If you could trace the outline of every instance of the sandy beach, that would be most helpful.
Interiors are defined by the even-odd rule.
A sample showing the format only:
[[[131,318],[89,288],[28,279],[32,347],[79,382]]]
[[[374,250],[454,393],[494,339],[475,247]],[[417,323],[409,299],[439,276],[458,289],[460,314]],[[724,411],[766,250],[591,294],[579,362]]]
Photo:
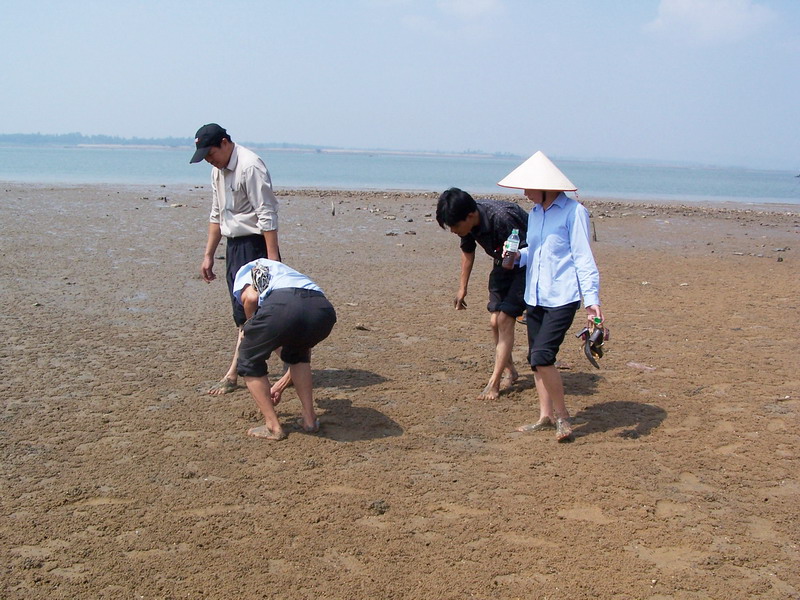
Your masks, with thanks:
[[[523,377],[494,403],[476,401],[494,362],[485,302],[489,257],[478,254],[464,313],[451,308],[459,270],[458,240],[433,219],[437,194],[286,190],[279,193],[283,261],[317,281],[338,311],[338,324],[314,354],[312,366],[323,432],[312,437],[291,426],[300,406],[291,388],[277,410],[290,435],[280,443],[245,436],[260,416],[246,389],[216,398],[202,393],[226,369],[235,336],[224,282],[205,283],[198,277],[209,207],[210,186],[38,186],[1,184],[0,324],[2,493],[0,497],[0,597],[7,599],[188,598],[372,599],[594,599],[800,598],[800,366],[796,346],[800,299],[800,211],[583,201],[592,212],[604,310],[612,337],[598,371],[582,355],[579,341],[570,335],[558,355],[577,434],[572,444],[557,444],[552,433],[519,434],[513,428],[536,419],[537,399],[525,357],[524,328],[518,325],[514,357]],[[271,358],[270,373],[281,374],[281,362]]]

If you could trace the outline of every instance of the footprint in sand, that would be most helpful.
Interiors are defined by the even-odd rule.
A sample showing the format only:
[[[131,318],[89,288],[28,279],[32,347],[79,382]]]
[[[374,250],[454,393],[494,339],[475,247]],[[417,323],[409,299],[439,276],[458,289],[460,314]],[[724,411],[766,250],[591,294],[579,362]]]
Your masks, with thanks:
[[[688,492],[692,492],[707,493],[715,491],[713,487],[701,482],[699,477],[693,473],[689,472],[683,472],[680,476],[677,486],[681,491]]]
[[[707,558],[708,554],[683,547],[668,547],[648,548],[642,545],[634,543],[624,547],[625,549],[633,554],[640,559],[651,563],[662,570],[673,571],[696,568],[696,566]]]
[[[692,508],[690,504],[684,503],[674,502],[667,500],[658,500],[656,504],[655,515],[657,518],[668,519],[675,517],[683,517],[695,515],[695,509]]]
[[[569,509],[559,510],[558,515],[564,518],[590,522],[601,525],[605,525],[613,522],[612,519],[604,515],[601,508],[596,505],[589,505],[576,507]]]

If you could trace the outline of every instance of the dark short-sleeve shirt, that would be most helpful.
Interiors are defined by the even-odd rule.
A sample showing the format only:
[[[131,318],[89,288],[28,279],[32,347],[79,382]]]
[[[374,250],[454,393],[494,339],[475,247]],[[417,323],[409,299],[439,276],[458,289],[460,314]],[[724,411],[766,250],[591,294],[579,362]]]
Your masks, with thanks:
[[[498,200],[478,199],[476,202],[479,215],[479,224],[466,236],[461,237],[460,249],[466,253],[473,253],[479,244],[496,262],[502,259],[503,245],[513,229],[519,229],[520,247],[526,247],[528,214],[524,209],[514,202]]]

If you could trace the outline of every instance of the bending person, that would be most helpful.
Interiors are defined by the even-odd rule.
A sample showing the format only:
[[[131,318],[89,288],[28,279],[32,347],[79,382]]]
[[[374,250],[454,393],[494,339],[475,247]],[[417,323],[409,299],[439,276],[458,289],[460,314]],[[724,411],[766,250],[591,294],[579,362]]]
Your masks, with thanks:
[[[242,329],[243,335],[239,349],[237,364],[237,374],[243,377],[247,387],[265,419],[265,424],[249,429],[248,435],[273,440],[283,440],[286,436],[274,408],[278,403],[284,388],[291,381],[301,402],[302,414],[296,423],[306,433],[316,433],[321,427],[314,408],[311,367],[310,362],[312,348],[328,337],[336,321],[335,310],[318,286],[306,276],[279,262],[262,258],[248,263],[239,269],[234,280],[233,295],[242,306],[248,318]],[[267,361],[271,353],[280,348],[281,359],[290,366],[287,373],[271,388],[267,373]]]
[[[489,277],[489,301],[487,305],[495,348],[495,359],[493,372],[485,388],[478,396],[478,400],[496,400],[502,391],[517,382],[518,374],[512,359],[516,318],[523,314],[525,307],[523,295],[525,280],[524,270],[518,267],[504,268],[502,264],[503,245],[513,229],[517,229],[524,246],[527,223],[526,211],[514,202],[484,199],[475,200],[470,194],[457,188],[451,188],[441,194],[437,204],[436,217],[438,224],[460,237],[461,263],[459,290],[454,300],[455,310],[466,310],[465,300],[478,244],[493,259],[494,265]]]
[[[555,366],[557,354],[580,306],[582,298],[590,322],[595,317],[603,319],[599,295],[599,273],[590,247],[588,210],[563,191],[576,191],[575,187],[543,153],[537,152],[497,184],[504,187],[523,189],[525,196],[535,204],[528,215],[527,247],[520,250],[519,264],[526,269],[525,301],[527,305],[527,322],[529,349],[529,362],[533,371],[540,407],[539,419],[536,423],[521,426],[517,429],[522,432],[555,429],[558,442],[571,440],[573,434],[561,376]]]

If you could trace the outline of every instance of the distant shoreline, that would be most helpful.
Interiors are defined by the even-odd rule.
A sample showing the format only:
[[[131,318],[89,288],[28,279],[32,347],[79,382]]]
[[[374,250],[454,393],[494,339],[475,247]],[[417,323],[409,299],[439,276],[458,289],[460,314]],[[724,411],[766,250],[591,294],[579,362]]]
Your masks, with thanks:
[[[501,152],[495,153],[475,151],[436,151],[346,148],[303,145],[277,144],[273,145],[243,140],[242,145],[255,150],[277,153],[382,156],[448,158],[524,160],[525,156]],[[800,178],[796,169],[786,167],[758,168],[748,166],[690,162],[680,162],[650,159],[560,156],[555,158],[560,162],[569,163],[603,165],[625,165],[639,167],[721,170],[739,170],[743,171],[790,174],[794,177]],[[124,149],[147,150],[171,150],[192,151],[194,146],[189,143],[99,143],[71,142],[54,140],[42,141],[20,141],[8,140],[8,136],[0,134],[0,148],[68,148],[120,150]]]
[[[319,146],[297,145],[273,145],[244,141],[242,145],[252,149],[264,150],[272,152],[334,154],[351,155],[359,155],[441,157],[486,159],[515,159],[522,160],[524,157],[508,153],[495,153],[472,151],[459,152],[449,151],[423,151],[380,149],[354,149]],[[101,149],[170,150],[193,150],[193,145],[189,143],[170,144],[160,143],[113,143],[109,142],[95,143],[78,142],[72,143],[66,141],[52,140],[33,141],[5,140],[4,136],[0,135],[0,146],[11,147],[43,147],[66,148]]]
[[[264,158],[270,169],[276,188],[312,187],[322,189],[363,190],[441,190],[456,185],[478,195],[502,193],[494,183],[520,163],[518,158],[498,157],[481,152],[459,153],[303,147],[284,145],[263,148],[243,141]],[[564,161],[563,165],[580,186],[579,198],[618,198],[635,202],[682,203],[700,204],[725,202],[740,205],[800,205],[800,186],[794,172],[771,172],[737,169],[653,166],[595,161]],[[64,183],[155,184],[199,184],[208,182],[207,169],[188,164],[194,146],[158,143],[118,144],[113,140],[84,142],[68,145],[0,145],[2,160],[0,180],[52,184]]]
[[[146,149],[192,149],[195,139],[187,137],[126,137],[102,134],[86,135],[79,132],[70,132],[65,134],[32,133],[0,133],[0,146],[58,147],[63,148],[77,147],[82,148],[114,149],[121,148]],[[477,149],[458,150],[407,150],[380,148],[348,148],[290,142],[260,142],[241,140],[242,144],[247,147],[268,149],[273,152],[356,155],[403,156],[511,159],[522,160],[528,156],[506,151],[485,151]],[[783,164],[753,167],[749,164],[713,163],[698,161],[685,162],[679,159],[636,158],[621,156],[614,157],[549,155],[558,161],[601,164],[689,168],[720,169],[738,169],[774,172],[789,172],[800,178],[796,165]],[[532,152],[538,148],[530,148]]]
[[[296,146],[279,147],[243,142],[242,145],[255,150],[263,150],[271,152],[304,153],[355,155],[401,156],[416,157],[442,157],[488,159],[496,158],[523,159],[513,155],[470,152],[459,153],[455,152],[421,151],[386,150],[346,149],[321,147],[317,148],[311,148]],[[153,144],[85,144],[63,145],[51,144],[61,148],[69,147],[95,149],[136,149],[140,150],[155,149],[180,150],[190,151],[194,148],[188,145],[178,146],[173,146]]]
[[[254,148],[272,151],[287,152],[305,152],[327,154],[373,155],[388,156],[450,157],[457,158],[522,158],[513,155],[470,152],[459,153],[453,152],[421,151],[383,150],[370,150],[356,149],[322,148],[312,149],[297,147],[270,147],[244,143],[243,145]]]

